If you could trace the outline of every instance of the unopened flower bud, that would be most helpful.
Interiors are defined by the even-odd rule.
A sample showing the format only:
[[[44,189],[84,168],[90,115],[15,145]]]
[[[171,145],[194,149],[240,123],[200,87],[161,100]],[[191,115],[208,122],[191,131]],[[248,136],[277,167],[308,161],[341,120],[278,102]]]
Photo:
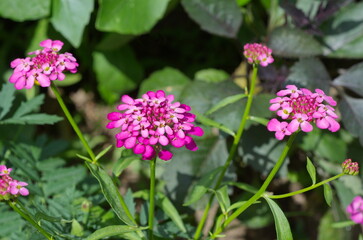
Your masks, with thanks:
[[[347,159],[342,163],[343,173],[344,173],[348,175],[358,175],[359,171],[359,166],[357,162],[352,162],[352,160],[351,159]]]

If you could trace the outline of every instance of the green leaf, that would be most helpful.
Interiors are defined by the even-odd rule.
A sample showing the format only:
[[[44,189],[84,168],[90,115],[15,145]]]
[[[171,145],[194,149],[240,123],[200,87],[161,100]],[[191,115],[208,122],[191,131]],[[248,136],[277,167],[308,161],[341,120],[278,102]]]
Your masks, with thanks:
[[[142,82],[140,87],[139,94],[140,96],[148,91],[155,91],[160,89],[165,90],[166,93],[175,95],[175,98],[178,99],[182,91],[187,84],[191,82],[191,81],[188,77],[178,70],[170,67],[166,67],[161,70],[157,71],[153,73],[146,79]]]
[[[348,221],[344,221],[332,223],[331,227],[334,228],[342,228],[351,227],[355,225],[356,225],[356,223],[350,220]]]
[[[11,117],[7,119],[0,121],[0,124],[34,124],[36,125],[49,124],[51,125],[62,120],[63,120],[63,118],[55,115],[53,115],[38,113],[40,114],[29,114],[24,116],[18,117]]]
[[[208,115],[228,105],[238,101],[248,96],[245,94],[238,94],[236,95],[230,96],[225,98],[215,105],[204,114]]]
[[[227,210],[227,212],[229,212],[235,209],[237,209],[247,202],[248,201],[240,201],[236,202],[230,206]],[[258,204],[262,202],[259,201],[257,201],[252,204]]]
[[[269,39],[268,46],[273,50],[273,54],[282,56],[287,57],[293,57],[298,58],[303,57],[307,57],[319,55],[322,53],[322,48],[319,42],[310,35],[302,30],[298,29],[294,29],[285,27],[281,27],[273,30],[271,34]]]
[[[196,72],[193,79],[198,80],[213,83],[221,82],[226,80],[230,78],[229,74],[226,72],[222,70],[210,68],[211,69],[203,69]]]
[[[332,194],[332,190],[329,184],[325,184],[323,185],[324,187],[324,196],[325,200],[328,205],[329,206],[331,207],[332,200],[333,196]]]
[[[264,197],[268,204],[273,214],[277,236],[277,240],[292,240],[293,238],[288,220],[287,219],[283,212],[277,204],[272,200],[267,197]]]
[[[108,237],[115,236],[123,237],[125,233],[140,231],[144,229],[147,229],[147,227],[141,228],[123,225],[111,225],[113,226],[108,226],[97,230],[86,238],[86,240],[94,240],[103,239]],[[131,238],[132,239],[139,239],[137,238]],[[127,238],[127,239],[131,239],[129,238]]]
[[[222,124],[211,119],[201,114],[194,111],[194,113],[197,117],[197,121],[203,124],[204,125],[213,127],[217,128],[230,135],[234,137],[235,135],[235,133],[233,131]]]
[[[230,182],[226,182],[225,184],[238,187],[238,188],[246,191],[251,193],[255,193],[259,190],[258,189],[246,183],[240,182],[234,182],[228,181]]]
[[[54,84],[58,87],[67,87],[75,84],[81,81],[82,79],[82,75],[79,73],[66,73],[65,75],[65,79],[62,81],[54,81]]]
[[[252,1],[250,0],[236,0],[238,5],[238,6],[242,7],[246,5],[250,2]]]
[[[0,17],[7,18],[16,21],[22,22],[28,20],[35,20],[40,19],[49,15],[50,11],[50,6],[51,0],[33,0],[29,1],[17,0],[0,0]]]
[[[177,210],[172,203],[165,195],[160,192],[158,192],[156,196],[156,203],[164,212],[167,216],[171,218],[171,219],[182,232],[186,232],[186,229],[182,220]]]
[[[202,1],[196,0],[182,0],[182,4],[187,13],[188,13],[189,17],[199,24],[202,29],[210,33],[230,38],[235,38],[241,25],[242,21],[242,13],[239,8],[235,0],[226,0],[222,1],[218,0],[206,0]]]
[[[0,105],[0,119],[2,119],[9,111],[11,107],[15,97],[14,95],[15,91],[13,84],[9,83],[5,84],[4,83],[0,92],[0,100],[1,98]]]
[[[140,158],[134,155],[135,156],[132,156],[124,158],[120,158],[114,166],[112,171],[116,177],[120,176],[124,169],[126,169],[133,161],[137,160],[141,159]]]
[[[71,0],[55,0],[51,3],[53,7],[51,21],[55,29],[61,33],[74,47],[79,47],[81,43],[82,39],[83,32],[85,27],[89,22],[91,13],[94,7],[94,1],[84,0],[79,0],[75,1]]]
[[[151,30],[155,25],[163,16],[168,6],[169,0],[145,0],[141,1],[129,0],[101,0],[96,22],[96,28],[101,31],[112,32],[116,32],[122,34],[131,34],[136,35],[145,33]]]
[[[79,154],[77,154],[75,155],[83,160],[87,161],[91,163],[93,162],[90,158]]]
[[[32,33],[32,38],[27,48],[26,53],[32,52],[37,50],[40,49],[39,43],[44,40],[47,39],[48,39],[47,30],[48,32],[49,23],[49,19],[47,18],[45,19],[43,19],[39,20],[37,24],[33,34]]]
[[[312,181],[312,185],[315,185],[316,181],[316,171],[315,167],[309,158],[307,156],[307,163],[306,168],[309,174]]]
[[[223,213],[227,215],[228,209],[230,206],[230,201],[228,193],[228,186],[226,185],[218,189],[215,193],[220,206]]]
[[[93,55],[94,62],[93,63],[97,79],[98,85],[98,90],[105,101],[110,104],[115,102],[120,99],[120,95],[124,93],[132,90],[136,88],[138,82],[142,80],[143,74],[143,70],[141,66],[137,61],[131,48],[127,46],[120,49],[114,51],[104,52],[94,52]]]
[[[87,167],[89,168],[91,172],[98,181],[100,184],[103,194],[115,213],[121,221],[130,226],[136,226],[136,224],[133,219],[130,218],[126,213],[123,207],[125,204],[124,200],[111,178],[102,168],[93,164],[90,164],[86,162]]]
[[[194,184],[190,193],[188,194],[184,204],[184,206],[187,206],[192,204],[200,199],[207,191],[211,186],[220,172],[223,170],[223,167],[219,167],[204,175],[201,179]]]
[[[20,117],[33,111],[40,107],[44,100],[44,94],[41,94],[26,102],[22,102],[20,106],[16,111],[12,117],[15,118]]]
[[[96,160],[98,160],[106,154],[113,146],[114,145],[111,145],[109,146],[101,151],[102,152],[98,153],[96,157],[95,156]]]
[[[267,126],[267,125],[269,121],[268,119],[254,116],[249,116],[248,119],[255,122],[265,126]]]
[[[359,64],[354,65],[338,77],[334,79],[333,84],[337,86],[341,86],[345,87],[361,96],[363,96],[363,85],[361,75],[362,77],[363,71],[363,63],[359,63]]]
[[[336,228],[332,227],[332,224],[334,224],[335,220],[334,221],[335,216],[333,214],[332,210],[329,209],[321,219],[319,224],[317,240],[321,240],[340,239],[349,239],[345,230],[340,228]]]
[[[79,222],[75,219],[73,219],[72,223],[71,234],[79,237],[83,236],[84,234],[83,228]]]

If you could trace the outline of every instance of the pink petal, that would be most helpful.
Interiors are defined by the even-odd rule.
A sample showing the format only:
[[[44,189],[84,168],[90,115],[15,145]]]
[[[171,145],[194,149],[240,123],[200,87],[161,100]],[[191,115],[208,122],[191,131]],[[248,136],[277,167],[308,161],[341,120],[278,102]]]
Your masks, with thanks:
[[[176,147],[177,148],[183,147],[185,145],[185,141],[184,139],[176,138],[171,141],[172,146]]]
[[[37,78],[38,83],[39,81],[40,86],[45,87],[49,87],[50,85],[50,81],[49,77],[45,76],[47,75],[41,74],[39,72],[39,76]]]
[[[271,131],[276,131],[280,130],[280,123],[277,119],[273,118],[275,119],[272,119],[268,122],[267,127],[268,130]]]
[[[30,194],[29,193],[28,189],[24,188],[20,188],[19,192],[22,196],[26,196]]]
[[[127,95],[123,95],[122,98],[122,102],[126,103],[131,105],[134,104],[134,100],[129,96]]]
[[[165,150],[161,150],[159,153],[159,158],[166,161],[170,160],[173,156],[173,154],[169,151]]]
[[[134,147],[136,143],[136,137],[130,137],[126,139],[124,143],[125,148],[130,149]]]
[[[188,134],[199,136],[203,136],[204,132],[202,128],[200,127],[194,127],[190,132],[189,130]]]
[[[163,135],[159,137],[159,143],[164,146],[168,145],[169,141],[167,137]]]
[[[145,151],[145,145],[140,144],[136,144],[136,145],[133,150],[134,150],[134,153],[137,154],[143,154]]]
[[[328,129],[329,131],[334,132],[338,131],[340,129],[340,125],[337,121],[332,118],[328,116],[326,118],[330,125],[330,127]]]
[[[194,151],[198,150],[198,148],[196,144],[192,138],[189,143],[185,144],[185,147],[189,150]]]
[[[324,118],[320,118],[322,119],[317,119],[316,122],[316,126],[321,129],[327,129],[330,125],[328,121]]]
[[[305,132],[309,132],[313,130],[313,127],[309,122],[305,121],[300,124],[301,130]]]
[[[277,131],[275,134],[276,139],[281,140],[283,139],[285,135],[284,132],[280,131]]]
[[[287,131],[288,130],[293,133],[294,132],[296,132],[299,128],[300,124],[299,124],[298,120],[295,119],[291,121],[287,127]]]

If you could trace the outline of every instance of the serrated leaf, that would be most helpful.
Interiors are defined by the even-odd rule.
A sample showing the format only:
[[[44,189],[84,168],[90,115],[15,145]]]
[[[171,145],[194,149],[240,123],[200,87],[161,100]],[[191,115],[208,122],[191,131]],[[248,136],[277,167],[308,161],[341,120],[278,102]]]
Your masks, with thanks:
[[[275,227],[277,235],[277,239],[280,240],[293,240],[293,238],[290,227],[289,223],[285,215],[278,205],[272,200],[267,197],[264,198],[267,202],[273,214],[274,219],[275,223]]]
[[[12,117],[13,118],[17,118],[29,113],[35,110],[40,107],[44,100],[44,94],[41,94],[28,101],[24,102],[21,103],[21,104]]]
[[[96,28],[101,31],[114,32],[122,34],[131,34],[135,35],[145,33],[151,30],[154,26],[163,16],[168,6],[169,0],[145,0],[141,1],[127,0],[110,0],[106,1],[101,1],[96,20]]]
[[[89,22],[91,13],[94,7],[94,1],[84,0],[79,0],[75,1],[71,0],[54,0],[52,3],[52,14],[51,21],[54,28],[58,31],[75,47],[79,47],[81,43],[82,39],[83,32],[85,27]]]
[[[214,127],[219,129],[228,134],[232,136],[235,136],[235,133],[230,129],[222,124],[211,119],[199,113],[195,112],[194,113],[197,117],[197,121],[203,124],[204,125]]]
[[[16,0],[0,0],[0,17],[7,18],[12,20],[21,22],[27,20],[36,20],[48,16],[50,12],[50,6],[51,0],[34,0],[30,1]]]
[[[0,105],[0,120],[8,113],[12,105],[15,95],[14,97],[15,89],[13,85],[9,83],[6,84],[3,84],[2,88],[0,92],[0,100],[1,98]]]
[[[227,215],[228,209],[230,206],[230,201],[228,193],[228,186],[226,185],[218,189],[215,193],[220,206],[223,213]]]
[[[119,219],[125,223],[130,226],[137,226],[133,219],[130,218],[126,213],[123,207],[125,204],[124,200],[111,178],[102,168],[93,164],[90,164],[86,162],[87,167],[89,168],[91,172],[99,182],[103,193],[106,199]]]
[[[222,1],[218,0],[206,0],[202,1],[196,0],[182,0],[182,4],[191,19],[192,18],[195,22],[197,22],[202,29],[210,33],[230,38],[235,38],[242,22],[242,13],[239,9],[237,4],[235,0],[226,0]]]
[[[295,58],[316,56],[322,54],[322,48],[319,42],[310,35],[302,30],[298,29],[294,29],[285,27],[281,27],[273,30],[269,38],[268,46],[273,50],[273,54],[282,56],[287,57],[295,57]]]
[[[194,184],[190,193],[188,194],[184,204],[184,206],[187,206],[199,200],[207,191],[211,186],[217,176],[223,169],[223,167],[219,167],[204,175],[201,179]]]
[[[29,114],[24,116],[18,117],[11,117],[7,119],[0,121],[0,124],[32,124],[36,125],[49,124],[51,125],[62,120],[63,120],[63,118],[55,115],[52,115],[40,113],[38,114]]]
[[[322,185],[324,186],[324,196],[325,200],[329,207],[330,206],[331,208],[332,198],[333,198],[332,194],[332,190],[329,184],[325,183],[327,184]]]
[[[86,238],[86,240],[94,240],[103,239],[108,237],[120,235],[118,236],[121,237],[126,233],[134,232],[144,230],[142,229],[146,229],[146,227],[142,228],[135,227],[123,225],[114,225],[112,226],[108,226],[97,230]],[[136,238],[132,238],[130,239],[134,239]]]
[[[316,171],[315,167],[309,158],[307,156],[307,163],[306,168],[309,174],[312,181],[312,185],[315,185],[316,181]]]
[[[245,94],[238,94],[236,95],[230,96],[225,98],[215,105],[204,114],[208,115],[211,114],[216,111],[228,105],[236,102],[248,96]]]
[[[333,84],[337,86],[342,86],[347,88],[360,95],[361,96],[363,96],[363,84],[362,80],[363,70],[363,63],[360,63],[353,66],[346,71],[338,77],[334,79]]]
[[[182,220],[177,210],[174,206],[172,202],[163,194],[160,192],[158,192],[156,196],[156,203],[164,212],[176,225],[182,232],[186,232],[186,229]]]

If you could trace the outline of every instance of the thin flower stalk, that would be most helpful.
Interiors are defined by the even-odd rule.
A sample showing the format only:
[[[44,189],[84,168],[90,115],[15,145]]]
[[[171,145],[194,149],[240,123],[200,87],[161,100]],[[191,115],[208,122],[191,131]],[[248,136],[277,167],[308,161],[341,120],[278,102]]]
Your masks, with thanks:
[[[154,218],[155,200],[155,179],[156,161],[156,157],[150,161],[150,188],[149,205],[148,228],[149,226],[149,239],[152,240],[153,238],[153,234]]]

